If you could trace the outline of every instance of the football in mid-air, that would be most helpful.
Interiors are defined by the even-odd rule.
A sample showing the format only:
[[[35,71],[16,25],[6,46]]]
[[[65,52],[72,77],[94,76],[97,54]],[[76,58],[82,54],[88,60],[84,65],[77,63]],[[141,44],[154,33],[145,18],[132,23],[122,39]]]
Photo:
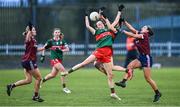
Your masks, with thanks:
[[[90,19],[91,21],[95,21],[99,20],[100,16],[99,13],[94,11],[95,12],[91,12],[90,15]]]

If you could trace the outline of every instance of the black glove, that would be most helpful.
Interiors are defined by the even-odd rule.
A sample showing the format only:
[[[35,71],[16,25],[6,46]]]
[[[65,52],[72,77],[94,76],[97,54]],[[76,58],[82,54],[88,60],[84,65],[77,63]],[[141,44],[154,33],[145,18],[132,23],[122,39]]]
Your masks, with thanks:
[[[45,59],[45,56],[43,55],[41,55],[40,60],[41,63],[43,63]]]
[[[105,18],[107,18],[104,12],[106,8],[107,7],[102,6],[104,7],[99,8],[99,13]]]
[[[103,11],[101,14],[106,20],[107,17]]]
[[[98,10],[103,11],[107,8],[103,6],[104,7],[102,7]]]
[[[124,18],[120,18],[119,21],[120,22],[124,22],[126,20]]]
[[[120,18],[119,21],[119,25],[120,25],[124,22],[125,22],[124,18]]]
[[[85,10],[85,16],[88,16],[88,10]]]
[[[28,24],[29,30],[32,31],[33,24],[29,21]]]
[[[118,10],[121,11],[126,7],[122,4],[118,6]]]

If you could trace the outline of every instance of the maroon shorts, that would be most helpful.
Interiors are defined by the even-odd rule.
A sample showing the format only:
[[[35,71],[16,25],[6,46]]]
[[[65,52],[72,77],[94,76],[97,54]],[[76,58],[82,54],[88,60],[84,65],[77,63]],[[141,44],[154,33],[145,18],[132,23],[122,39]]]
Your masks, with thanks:
[[[33,70],[37,68],[37,66],[36,61],[22,61],[21,63],[22,67],[26,69],[27,70]]]

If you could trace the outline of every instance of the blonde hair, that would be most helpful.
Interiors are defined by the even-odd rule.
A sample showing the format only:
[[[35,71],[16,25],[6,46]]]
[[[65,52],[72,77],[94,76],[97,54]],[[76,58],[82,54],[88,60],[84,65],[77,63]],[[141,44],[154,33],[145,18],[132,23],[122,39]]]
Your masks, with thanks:
[[[26,28],[24,32],[22,34],[23,36],[27,36],[26,35],[30,29],[29,30],[29,26],[26,26]]]
[[[54,31],[59,30],[61,33],[60,34],[60,38],[64,38],[64,34],[60,31],[62,30],[59,28],[54,28],[53,31],[54,34]]]
[[[61,33],[61,29],[59,28],[55,28],[54,27],[53,32],[57,30],[59,30]]]

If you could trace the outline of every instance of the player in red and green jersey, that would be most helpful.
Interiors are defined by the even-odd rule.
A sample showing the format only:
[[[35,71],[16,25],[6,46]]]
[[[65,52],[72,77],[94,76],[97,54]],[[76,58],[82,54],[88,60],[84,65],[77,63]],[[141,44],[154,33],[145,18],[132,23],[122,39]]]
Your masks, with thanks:
[[[51,73],[48,74],[43,78],[42,83],[46,82],[46,81],[55,77],[56,77],[59,72],[61,72],[62,75],[63,73],[63,76],[61,76],[62,85],[63,87],[63,91],[66,93],[71,93],[71,92],[66,86],[65,80],[65,76],[64,74],[68,73],[67,72],[62,64],[63,58],[63,52],[65,52],[69,51],[69,49],[68,45],[64,39],[64,35],[62,34],[60,29],[59,28],[55,28],[53,32],[53,36],[54,36],[53,38],[48,40],[42,49],[42,50],[49,49],[50,49],[50,56],[52,69]],[[44,51],[42,52],[41,61],[43,62],[45,57],[44,55]]]
[[[114,88],[113,76],[112,69],[113,66],[112,59],[113,52],[112,45],[114,41],[114,33],[111,32],[117,32],[117,30],[112,26],[107,18],[105,18],[105,21],[107,25],[107,28],[106,28],[104,23],[100,20],[99,19],[96,23],[96,29],[90,26],[89,21],[87,14],[86,13],[85,20],[86,26],[89,31],[95,36],[96,40],[96,50],[86,59],[81,63],[78,64],[71,68],[68,72],[71,73],[88,64],[95,61],[98,62],[102,63],[106,74],[107,74],[109,89],[110,87],[111,92],[110,96],[113,98],[120,100],[121,100],[116,94]],[[121,14],[120,12],[117,14]]]
[[[122,20],[124,19],[120,18],[121,16],[121,12],[124,7],[124,5],[119,5],[118,8],[118,12],[116,17],[112,24],[110,24],[111,28],[115,29],[113,30],[115,31],[111,31],[111,32],[113,36],[113,42],[116,37],[118,33],[118,29],[120,28],[122,24]],[[112,70],[115,71],[123,71],[127,73],[129,79],[131,79],[133,75],[132,70],[128,69],[125,68],[118,65],[114,65],[113,61],[113,57],[111,57],[111,61],[113,66],[112,65]],[[95,67],[100,71],[106,75],[107,75],[105,71],[102,63],[95,61],[94,64]],[[106,22],[106,18],[105,20],[106,15],[104,13],[105,7],[101,7],[99,11],[100,17],[104,22]]]
[[[152,62],[152,58],[150,54],[150,46],[149,39],[153,34],[152,30],[150,26],[143,26],[141,29],[141,31],[138,31],[131,25],[126,21],[124,21],[125,24],[130,31],[131,29],[131,32],[125,31],[127,30],[122,30],[122,33],[126,34],[127,36],[135,38],[135,45],[136,45],[139,52],[139,57],[134,60],[127,65],[128,69],[133,69],[142,67],[144,72],[143,71],[145,80],[149,83],[149,84],[152,88],[154,90],[155,94],[153,102],[155,102],[159,101],[160,97],[161,97],[161,93],[159,91],[155,81],[151,78],[151,70]],[[117,86],[126,87],[127,75],[128,74],[125,74],[123,80],[115,83]]]

